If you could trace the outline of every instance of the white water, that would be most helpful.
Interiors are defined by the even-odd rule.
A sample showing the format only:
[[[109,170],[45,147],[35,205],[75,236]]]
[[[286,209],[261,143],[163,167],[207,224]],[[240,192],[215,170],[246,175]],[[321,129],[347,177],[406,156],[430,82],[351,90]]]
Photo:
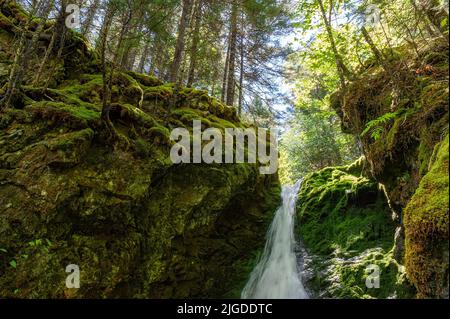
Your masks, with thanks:
[[[245,299],[306,299],[308,296],[303,286],[297,266],[297,258],[294,250],[295,246],[294,227],[295,207],[297,194],[301,184],[301,180],[293,186],[284,186],[282,190],[282,196],[283,202],[281,207],[277,211],[273,221],[267,234],[267,242],[261,259],[251,274],[250,278],[242,292],[241,297]]]

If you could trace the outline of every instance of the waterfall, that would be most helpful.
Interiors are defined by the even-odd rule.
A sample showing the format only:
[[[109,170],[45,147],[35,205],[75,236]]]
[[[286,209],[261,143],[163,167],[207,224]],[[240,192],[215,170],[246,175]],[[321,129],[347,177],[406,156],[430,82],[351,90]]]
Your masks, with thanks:
[[[297,194],[301,185],[301,181],[299,181],[293,186],[283,186],[282,193],[282,206],[278,208],[273,221],[267,234],[267,239],[264,251],[260,261],[251,273],[250,278],[242,292],[241,297],[244,299],[307,299],[308,296],[302,284],[299,271],[297,267],[297,260],[295,252],[294,222],[295,216],[295,210]]]

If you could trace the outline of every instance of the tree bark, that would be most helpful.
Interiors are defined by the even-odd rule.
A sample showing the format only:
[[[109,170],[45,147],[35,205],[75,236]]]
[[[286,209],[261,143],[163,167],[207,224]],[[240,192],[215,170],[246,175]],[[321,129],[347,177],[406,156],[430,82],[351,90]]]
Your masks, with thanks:
[[[143,50],[138,67],[138,72],[143,73],[144,73],[145,63],[146,65],[147,59],[149,54],[150,46],[149,42],[146,42],[146,43]]]
[[[28,63],[31,55],[36,48],[36,45],[44,28],[50,13],[53,8],[54,0],[51,0],[44,4],[43,7],[38,7],[34,6],[26,25],[20,36],[18,47],[15,53],[15,58],[11,69],[7,88],[4,96],[0,102],[0,111],[10,107],[13,98],[16,92],[20,87],[22,83],[24,74],[28,67]],[[27,40],[27,33],[33,19],[33,15],[39,10],[42,10],[42,17],[38,26],[32,35],[31,40]]]
[[[238,9],[238,5],[236,0],[234,0],[232,6],[231,18],[230,31],[230,48],[229,65],[228,72],[226,105],[232,106],[234,105],[235,91],[235,73],[237,40],[237,25]]]
[[[105,44],[105,51],[106,49],[106,39],[102,38],[105,36],[108,36],[112,21],[112,17],[115,13],[115,9],[114,9],[112,4],[108,1],[108,2],[102,21],[100,30],[99,35],[96,42],[96,49],[103,50],[103,44]]]
[[[365,40],[369,46],[377,61],[385,70],[385,71],[389,72],[388,71],[386,68],[384,58],[381,53],[376,46],[373,41],[365,27],[363,26],[361,29],[362,34]]]
[[[222,82],[221,101],[223,103],[225,103],[227,87],[228,71],[229,66],[230,48],[230,42],[231,36],[230,38],[231,33],[230,32],[227,43],[227,49],[225,62],[223,78]]]
[[[340,79],[341,85],[344,89],[345,83],[346,78],[351,78],[351,73],[345,65],[342,58],[337,49],[333,34],[332,29],[331,23],[328,18],[322,0],[317,0],[319,5],[323,21],[325,25],[329,40],[333,53],[335,57],[336,65],[338,70],[338,74]],[[332,4],[330,0],[330,7]]]
[[[245,14],[241,13],[241,24],[240,45],[240,69],[239,90],[238,114],[240,117],[242,113],[243,99],[243,95],[244,89],[243,91],[244,73],[244,58],[245,60],[244,53],[244,39],[245,35],[244,28],[244,15]]]
[[[60,60],[65,46],[67,27],[65,23],[66,21],[67,14],[66,10],[69,0],[62,0],[58,18],[57,19],[55,27],[55,41],[58,40],[57,48],[58,48],[57,54],[55,60],[58,61]],[[42,88],[42,92],[46,92],[51,78],[57,68],[57,64],[53,64],[53,65]]]
[[[53,31],[51,39],[49,44],[45,52],[45,54],[42,60],[33,82],[33,86],[34,84],[36,86],[39,82],[41,78],[44,68],[51,53],[53,51],[55,40],[57,36],[57,31],[56,27],[54,31]]]
[[[173,62],[171,68],[169,80],[174,83],[177,83],[179,80],[179,70],[183,59],[183,55],[185,48],[185,40],[186,30],[189,25],[189,18],[192,8],[193,0],[183,0],[183,6],[182,13],[179,24],[178,29],[178,35],[177,40]]]
[[[197,0],[194,11],[194,26],[192,43],[190,53],[190,63],[187,83],[187,87],[192,87],[195,77],[195,73],[197,65],[197,55],[200,29],[202,20],[202,12],[203,0]]]
[[[101,116],[103,121],[107,123],[108,126],[111,126],[111,122],[109,116],[110,107],[109,104],[111,92],[110,91],[110,84],[108,81],[107,71],[106,50],[106,45],[107,39],[112,22],[115,12],[115,10],[112,5],[108,5],[107,11],[103,20],[101,32],[100,36],[101,42],[99,43],[101,50],[100,49],[101,54],[102,70],[103,87],[102,108],[102,112]]]
[[[95,16],[98,11],[100,4],[100,0],[93,0],[93,2],[87,13],[86,19],[84,21],[82,25],[81,31],[82,35],[86,37],[89,32],[94,20]]]

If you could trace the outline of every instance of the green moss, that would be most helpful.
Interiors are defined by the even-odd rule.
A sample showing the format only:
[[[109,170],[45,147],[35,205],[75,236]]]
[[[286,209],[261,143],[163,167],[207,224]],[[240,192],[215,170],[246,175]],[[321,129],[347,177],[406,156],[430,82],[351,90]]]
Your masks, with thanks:
[[[13,121],[16,117],[20,116],[23,112],[19,110],[13,109],[7,109],[2,115],[0,119],[0,129],[3,129],[8,127]]]
[[[158,135],[166,139],[166,140],[170,140],[170,132],[166,127],[159,125],[157,125],[149,129],[149,131],[152,135],[156,136]]]
[[[425,106],[425,111],[435,109],[433,108],[439,107],[444,105],[448,105],[448,84],[441,82],[433,82],[421,90],[420,101],[421,105]]]
[[[418,150],[418,159],[420,164],[419,171],[420,176],[423,176],[429,171],[430,161],[434,151],[435,147],[434,141],[432,139],[432,134],[429,134],[428,129],[423,129],[425,130],[421,133],[422,139],[421,137],[420,144]]]
[[[202,111],[189,108],[179,108],[179,109],[172,110],[171,115],[179,119],[184,125],[188,127],[192,127],[192,124],[193,120],[197,120],[202,121],[202,124],[207,126],[212,127],[212,124],[210,120],[205,117],[206,116],[205,112],[202,112]]]
[[[236,125],[229,121],[218,117],[212,114],[208,111],[204,111],[196,109],[188,108],[184,107],[182,108],[176,109],[171,112],[172,116],[178,118],[184,125],[188,127],[192,127],[192,120],[200,120],[204,126],[217,128],[223,130],[226,128],[236,128]]]
[[[138,73],[130,71],[126,73],[136,80],[142,85],[147,87],[151,87],[162,86],[164,83],[160,80],[155,77]]]
[[[171,84],[165,84],[167,85],[163,85],[154,87],[149,87],[145,88],[144,92],[144,96],[146,100],[148,99],[153,100],[151,99],[156,99],[162,101],[167,101],[172,97],[173,93],[173,85]]]
[[[333,259],[334,262],[331,271],[339,276],[340,284],[331,287],[332,293],[341,298],[361,298],[365,299],[382,298],[410,298],[414,290],[409,287],[405,274],[404,267],[398,264],[392,257],[392,253],[379,248],[373,248],[365,251],[359,256],[350,262],[341,263],[339,259]],[[373,272],[370,267],[377,266],[380,272],[379,282],[380,284],[379,288],[368,288],[366,284],[367,276]]]
[[[42,101],[26,106],[25,109],[33,113],[37,116],[53,120],[58,120],[63,121],[60,123],[69,122],[74,122],[81,125],[85,126],[89,126],[90,123],[99,119],[100,117],[100,112],[94,109],[88,108],[84,106],[76,106],[59,102]]]
[[[406,256],[406,263],[408,276],[418,289],[418,297],[424,297],[442,296],[448,284],[449,259],[448,254],[449,246],[448,242],[449,236],[449,178],[448,174],[449,154],[449,139],[448,134],[444,140],[437,145],[431,163],[429,172],[422,179],[419,186],[405,210]]]
[[[3,7],[2,6],[2,10],[6,10],[3,12],[7,12],[9,16],[14,17],[17,21],[18,22],[24,23],[28,19],[29,15],[16,1],[7,1]]]
[[[78,147],[80,143],[84,143],[86,141],[90,142],[93,138],[95,133],[92,129],[88,128],[83,130],[75,132],[64,134],[57,134],[56,138],[47,143],[48,147],[52,150],[61,150],[66,151]]]
[[[242,291],[248,281],[249,276],[259,262],[262,252],[263,248],[261,248],[251,253],[250,258],[246,260],[238,260],[234,263],[233,267],[238,275],[240,276],[235,279],[236,283],[233,288],[229,291],[225,293],[223,297],[229,299],[240,299]]]
[[[128,117],[132,122],[137,123],[144,126],[148,128],[157,125],[156,121],[152,116],[133,105],[124,103],[120,103],[122,104],[114,104],[113,103],[112,108],[117,110],[122,118],[124,117]]]
[[[5,30],[11,28],[13,25],[13,23],[6,17],[1,13],[0,14],[0,27]]]
[[[152,148],[150,144],[148,142],[141,138],[139,138],[135,140],[135,145],[138,155],[145,157],[146,157],[150,156]]]
[[[62,61],[56,61],[53,55],[49,60],[56,67],[50,80],[48,90],[23,85],[20,102],[4,113],[0,123],[0,234],[0,297],[39,298],[193,298],[221,297],[231,292],[236,298],[253,266],[255,257],[252,253],[264,246],[264,235],[274,210],[279,203],[280,186],[276,175],[268,176],[258,174],[258,166],[253,164],[225,165],[173,165],[168,148],[170,131],[174,124],[192,128],[193,118],[202,120],[204,128],[241,126],[234,109],[226,107],[203,91],[181,87],[177,93],[177,101],[173,101],[174,84],[165,84],[154,78],[130,72],[126,73],[117,70],[113,79],[110,117],[115,130],[130,143],[121,143],[101,120],[103,83],[98,56],[77,32],[69,29]],[[81,289],[65,289],[65,267],[72,263],[79,265],[81,272]],[[45,249],[34,248],[27,244],[37,238],[49,239],[53,244]],[[0,42],[9,45],[14,35],[2,28]],[[17,24],[17,19],[7,14],[11,21]],[[40,57],[38,52],[29,65]],[[3,15],[7,6],[0,6]],[[141,107],[142,91],[145,98]]]
[[[95,74],[92,75],[88,74],[84,74],[80,79],[72,80],[70,84],[68,82],[60,88],[60,91],[70,97],[72,101],[80,102],[80,100],[96,104],[100,104],[101,100],[99,93],[103,88],[103,80],[101,75]]]
[[[349,167],[327,168],[309,175],[304,180],[298,196],[297,212],[298,216],[298,233],[308,250],[315,258],[316,271],[311,283],[316,290],[327,290],[333,297],[346,298],[386,298],[390,296],[408,293],[409,289],[397,281],[400,274],[400,269],[393,259],[392,251],[395,228],[387,202],[377,183],[363,176],[364,164],[364,159],[360,159]],[[365,284],[365,270],[369,264],[375,264],[380,266],[382,275],[382,289],[368,289]],[[384,260],[384,263],[377,260]]]
[[[31,105],[27,106],[27,109],[31,109],[29,110],[34,111],[39,110],[43,112],[47,110],[51,111],[52,110],[63,112],[67,113],[68,115],[78,119],[85,120],[87,121],[97,119],[100,113],[94,110],[86,108],[63,103],[64,102],[57,102],[43,101],[41,102],[37,102]]]

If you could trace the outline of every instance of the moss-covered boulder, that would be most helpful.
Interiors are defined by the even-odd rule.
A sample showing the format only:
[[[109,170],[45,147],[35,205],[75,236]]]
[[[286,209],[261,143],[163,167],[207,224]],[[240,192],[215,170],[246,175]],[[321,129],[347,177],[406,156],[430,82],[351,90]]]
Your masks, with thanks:
[[[363,175],[362,172],[365,161],[361,159],[353,165],[342,167],[326,168],[308,175],[304,180],[298,195],[297,210],[297,233],[306,248],[307,259],[304,268],[306,285],[317,298],[404,298],[413,296],[414,291],[405,278],[404,267],[398,264],[393,257],[395,223],[392,220],[390,209],[383,191],[375,181]],[[371,288],[366,285],[367,276],[373,272],[373,266],[377,266],[380,274],[379,288]]]
[[[102,77],[96,68],[96,56],[77,34],[69,33],[68,40],[72,51],[63,54],[65,61],[53,61],[62,67],[47,89],[37,86],[22,85],[16,104],[0,115],[0,297],[41,298],[173,298],[238,297],[249,273],[257,251],[264,246],[264,235],[279,200],[280,189],[277,175],[261,175],[257,164],[186,164],[174,165],[169,157],[171,148],[170,131],[181,126],[192,131],[192,120],[201,120],[204,128],[246,127],[238,118],[235,110],[224,105],[203,91],[182,87],[176,91],[173,84],[165,84],[151,76],[128,72],[116,71],[112,84],[111,120],[115,130],[115,135],[100,119],[102,104]],[[1,23],[21,23],[15,17],[22,12],[9,1],[1,1]],[[81,272],[80,289],[66,288],[66,266],[77,264]],[[14,28],[0,30],[0,55],[11,58],[9,43],[14,36]],[[8,63],[0,62],[0,81],[4,70],[8,73]]]
[[[384,67],[373,61],[357,75],[355,80],[349,83],[346,89],[333,95],[333,107],[341,117],[343,130],[356,135],[360,138],[369,166],[371,175],[384,186],[397,221],[395,257],[399,262],[406,265],[409,278],[415,285],[419,293],[419,297],[439,297],[448,296],[448,252],[441,248],[441,243],[448,241],[448,230],[445,226],[445,220],[448,220],[448,199],[443,202],[441,194],[448,192],[448,179],[443,178],[445,172],[441,172],[439,181],[432,185],[428,181],[439,172],[431,173],[437,149],[448,133],[449,114],[448,61],[448,42],[444,39],[436,39],[420,44],[418,51],[406,46],[386,53]],[[424,251],[431,251],[432,256]],[[439,163],[446,163],[442,159]]]
[[[421,181],[419,186],[405,210],[406,246],[406,264],[409,277],[417,284],[419,296],[427,298],[434,297],[448,298],[449,270],[449,197],[449,139],[448,134],[444,141],[436,145],[434,154],[430,163],[429,171]],[[436,238],[440,239],[437,243]]]

